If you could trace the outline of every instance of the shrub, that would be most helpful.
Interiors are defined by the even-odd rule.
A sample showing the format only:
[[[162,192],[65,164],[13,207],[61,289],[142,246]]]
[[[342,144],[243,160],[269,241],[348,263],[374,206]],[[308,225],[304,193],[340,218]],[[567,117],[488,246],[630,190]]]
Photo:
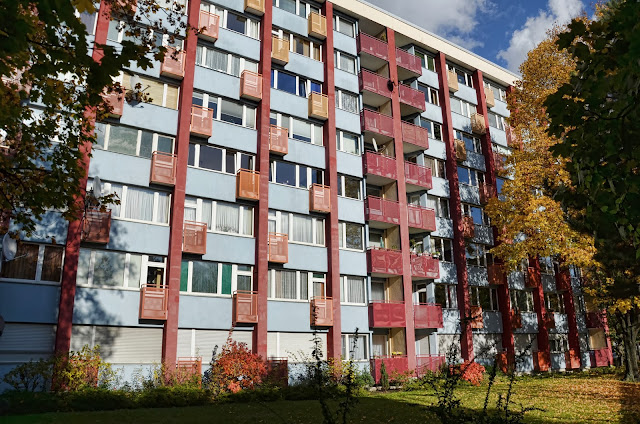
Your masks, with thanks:
[[[210,391],[195,387],[180,385],[175,387],[165,386],[151,388],[138,392],[136,398],[136,406],[149,408],[166,407],[175,407],[196,406],[205,405],[212,402],[213,397]]]
[[[450,373],[454,375],[460,375],[461,379],[470,383],[471,385],[478,386],[480,385],[484,377],[485,367],[478,363],[473,361],[465,361],[464,363],[450,366]]]
[[[236,393],[244,389],[252,389],[256,387],[260,384],[267,374],[266,366],[263,359],[258,355],[253,353],[248,349],[246,344],[233,341],[229,336],[219,355],[214,354],[211,363],[211,369],[206,373],[205,386],[210,389],[215,393],[226,392]]]
[[[390,387],[389,376],[386,370],[386,367],[384,361],[382,361],[380,371],[381,375],[380,380],[380,384],[382,388],[382,390],[387,391]]]
[[[78,352],[71,351],[68,356],[57,356],[54,360],[54,390],[74,391],[90,387],[102,387],[106,388],[110,386],[115,376],[110,364],[103,361],[100,356],[100,349],[98,344],[93,349],[86,345]]]
[[[37,361],[30,360],[30,361],[17,366],[3,376],[3,381],[18,391],[35,392],[48,390],[51,384],[53,372],[53,358],[48,359],[41,359]]]

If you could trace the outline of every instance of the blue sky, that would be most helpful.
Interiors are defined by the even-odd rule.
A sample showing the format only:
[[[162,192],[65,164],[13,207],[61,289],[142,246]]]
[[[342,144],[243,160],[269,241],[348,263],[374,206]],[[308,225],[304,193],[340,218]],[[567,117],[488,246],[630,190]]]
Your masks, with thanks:
[[[592,0],[366,0],[371,3],[466,48],[483,57],[515,72],[526,57],[526,53],[544,38],[547,30],[557,23],[567,23],[571,18],[580,14],[584,10],[591,16],[593,12]]]

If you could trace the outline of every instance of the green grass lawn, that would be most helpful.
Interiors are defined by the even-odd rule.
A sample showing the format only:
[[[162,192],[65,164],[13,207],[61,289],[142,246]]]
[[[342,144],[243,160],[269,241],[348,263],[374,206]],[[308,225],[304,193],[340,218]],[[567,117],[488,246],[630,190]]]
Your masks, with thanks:
[[[528,407],[544,408],[546,410],[528,412],[526,422],[537,423],[636,423],[640,422],[640,384],[623,383],[614,376],[591,376],[575,375],[538,378],[526,377],[517,380],[513,400]],[[279,401],[275,402],[228,403],[199,407],[160,409],[147,409],[73,413],[58,413],[0,418],[0,423],[54,423],[58,424],[103,423],[232,423],[323,423],[319,405],[317,401]],[[354,423],[430,423],[438,421],[424,408],[434,402],[433,394],[427,391],[376,393],[362,397],[350,420]],[[463,400],[463,407],[478,410],[482,408],[486,391],[486,382],[480,387],[463,386],[457,392]],[[491,398],[490,405],[495,405],[498,394],[506,392],[507,380],[500,377],[495,385],[495,392]]]

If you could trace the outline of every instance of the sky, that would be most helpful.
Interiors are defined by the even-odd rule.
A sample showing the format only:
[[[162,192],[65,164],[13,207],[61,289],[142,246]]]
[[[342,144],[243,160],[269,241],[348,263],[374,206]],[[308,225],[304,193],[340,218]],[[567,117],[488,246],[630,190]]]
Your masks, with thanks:
[[[553,27],[554,23],[565,24],[585,10],[590,17],[593,13],[593,0],[368,0],[368,2],[388,11],[399,17],[428,30],[457,44],[497,64],[517,73],[519,65],[526,59],[526,53],[545,38],[547,30]]]

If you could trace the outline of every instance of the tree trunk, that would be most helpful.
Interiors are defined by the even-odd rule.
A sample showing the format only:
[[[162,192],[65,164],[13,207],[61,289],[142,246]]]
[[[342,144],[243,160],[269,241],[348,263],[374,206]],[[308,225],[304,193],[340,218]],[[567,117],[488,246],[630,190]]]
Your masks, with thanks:
[[[622,316],[621,324],[622,328],[622,336],[624,348],[625,381],[640,381],[640,376],[638,362],[637,337],[640,326],[640,315],[638,312],[637,308],[633,308]]]

